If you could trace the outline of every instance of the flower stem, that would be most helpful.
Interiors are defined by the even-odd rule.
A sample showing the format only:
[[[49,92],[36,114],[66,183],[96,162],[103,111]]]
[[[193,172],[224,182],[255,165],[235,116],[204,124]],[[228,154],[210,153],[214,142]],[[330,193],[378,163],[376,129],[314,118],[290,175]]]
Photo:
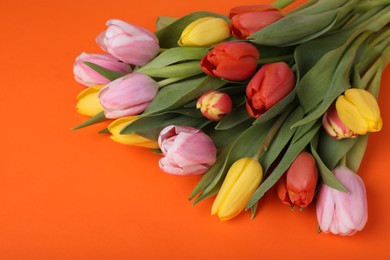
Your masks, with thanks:
[[[287,117],[290,113],[290,111],[288,110],[281,115],[273,125],[265,137],[263,142],[261,146],[259,148],[256,153],[253,157],[254,159],[259,160],[262,155],[268,148],[273,138],[276,134],[281,126],[284,122]]]
[[[264,58],[260,58],[257,62],[257,63],[262,65],[263,64],[272,63],[277,62],[284,61],[288,62],[289,61],[293,58],[293,54],[287,54],[289,55],[285,55],[276,57]]]
[[[296,1],[294,0],[277,0],[271,5],[277,8],[282,9],[292,3]]]
[[[187,77],[171,77],[173,78],[169,78],[159,81],[158,84],[159,88],[160,88],[164,87],[168,85],[176,82],[186,78]]]

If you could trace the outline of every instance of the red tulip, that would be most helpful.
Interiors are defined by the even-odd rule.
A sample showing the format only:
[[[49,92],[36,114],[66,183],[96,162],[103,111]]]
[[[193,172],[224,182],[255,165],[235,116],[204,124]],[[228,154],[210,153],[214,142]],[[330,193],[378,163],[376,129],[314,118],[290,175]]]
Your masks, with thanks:
[[[260,55],[257,49],[252,44],[244,42],[224,42],[219,44],[206,55],[201,61],[201,68],[206,74],[234,81],[240,81],[249,78],[255,71],[257,67],[257,60],[259,59]]]
[[[270,63],[263,66],[250,81],[246,89],[246,105],[248,113],[254,118],[258,118],[274,105],[286,96],[293,90],[295,83],[295,78],[294,74],[287,64],[283,62],[278,62],[276,63]]]
[[[256,5],[254,6],[241,6],[234,8],[230,11],[229,17],[231,18],[231,24],[230,26],[233,36],[240,39],[246,39],[247,37],[271,24],[284,17],[283,13],[279,9],[269,5]]]
[[[288,205],[293,206],[297,206],[301,208],[307,207],[313,199],[315,191],[318,178],[318,172],[315,161],[313,157],[310,153],[306,152],[301,152],[293,162],[290,167],[285,174],[278,183],[277,188],[278,195],[282,202]]]

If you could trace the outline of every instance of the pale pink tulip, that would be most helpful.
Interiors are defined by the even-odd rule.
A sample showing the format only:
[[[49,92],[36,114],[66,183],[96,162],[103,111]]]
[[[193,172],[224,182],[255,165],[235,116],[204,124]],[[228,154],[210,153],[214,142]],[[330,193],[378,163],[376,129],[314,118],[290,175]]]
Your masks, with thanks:
[[[207,171],[216,161],[216,149],[210,137],[203,132],[201,130],[185,126],[176,126],[172,125],[164,128],[160,133],[158,140],[159,146],[164,155],[165,156],[159,160],[159,165],[162,170],[167,173],[177,175],[186,175],[201,174]]]
[[[356,174],[349,169],[343,166],[339,166],[333,172],[337,179],[348,189],[348,193],[334,189],[326,185],[322,185],[318,195],[316,206],[317,219],[321,230],[326,233],[331,233],[345,236],[346,235],[352,235],[364,228],[368,217],[366,192],[363,180]]]
[[[149,105],[157,93],[159,88],[157,82],[145,74],[137,73],[132,73],[113,81],[100,90],[99,97],[100,102],[103,107],[105,115],[108,118],[113,119],[126,116],[136,115],[143,112]]]
[[[132,69],[129,65],[120,61],[116,58],[110,54],[88,54],[84,52],[76,58],[73,69],[75,80],[81,84],[89,87],[92,86],[108,84],[111,81],[87,65],[83,62],[90,62],[104,68],[112,71],[119,72],[126,74],[131,73]]]
[[[160,50],[158,39],[153,33],[141,27],[116,19],[110,19],[106,25],[108,26],[107,30],[101,33],[96,39],[101,48],[119,59],[127,63],[140,66],[144,65],[156,56]]]

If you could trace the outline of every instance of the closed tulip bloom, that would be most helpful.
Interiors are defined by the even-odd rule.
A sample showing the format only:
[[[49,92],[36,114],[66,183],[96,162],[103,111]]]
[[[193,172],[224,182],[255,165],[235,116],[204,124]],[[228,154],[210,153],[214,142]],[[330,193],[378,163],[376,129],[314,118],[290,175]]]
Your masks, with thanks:
[[[244,42],[225,42],[219,44],[206,55],[201,61],[201,67],[204,72],[209,75],[219,77],[228,80],[237,81],[241,81],[246,79],[253,75],[257,67],[257,60],[259,59],[260,55],[257,49],[252,44]]]
[[[218,91],[208,91],[201,96],[198,100],[196,106],[201,112],[205,117],[213,121],[218,121],[222,119],[224,115],[229,114],[232,109],[232,101],[229,95],[225,93]]]
[[[218,215],[221,221],[228,220],[238,215],[245,207],[251,197],[261,182],[263,175],[262,165],[255,158],[243,158],[236,161],[230,168],[227,174],[219,192],[213,204],[211,215]]]
[[[126,74],[131,73],[132,69],[129,65],[120,61],[116,58],[110,54],[91,54],[83,53],[76,58],[73,69],[75,80],[83,85],[90,87],[91,86],[106,84],[110,82],[110,80],[106,78],[83,62],[88,62],[92,63],[109,70]]]
[[[263,66],[261,68],[250,81],[246,89],[246,107],[249,114],[254,118],[258,118],[278,102],[289,94],[293,90],[295,83],[295,78],[294,74],[288,65],[283,62],[279,62],[275,63],[270,63]]]
[[[317,183],[318,177],[318,172],[315,161],[313,157],[310,153],[304,151],[299,154],[293,162],[287,171],[282,177],[278,183],[277,188],[278,195],[282,202],[292,207],[297,206],[300,208],[305,208],[312,202],[314,195]]]
[[[104,85],[98,85],[100,86],[95,86],[87,88],[82,91],[77,95],[77,99],[78,101],[76,105],[76,108],[77,112],[83,115],[89,116],[93,116],[103,111],[103,108],[99,101],[98,94],[101,89]]]
[[[157,142],[146,138],[137,134],[121,134],[121,131],[128,125],[137,120],[137,116],[127,116],[129,117],[124,117],[114,120],[108,127],[108,129],[111,134],[110,138],[116,142],[127,145],[142,147],[147,148],[156,149],[159,147]]]
[[[352,88],[345,91],[344,95],[339,96],[336,102],[336,107],[337,113],[344,125],[346,126],[354,132],[358,134],[363,135],[369,132],[376,132],[381,130],[382,126],[382,120],[378,103],[374,96],[369,92],[365,90],[361,89]]]
[[[228,23],[224,19],[220,18],[212,17],[203,17],[191,23],[184,29],[178,42],[179,46],[210,46],[220,42],[230,37],[230,31]]]
[[[108,21],[106,25],[108,26],[107,30],[101,33],[97,38],[97,42],[101,48],[120,60],[130,64],[141,66],[145,64],[155,57],[160,51],[159,43],[157,37],[151,32],[141,27],[116,19],[113,19]]]
[[[112,119],[132,115],[136,115],[144,111],[149,105],[157,93],[159,86],[153,79],[146,75],[141,73],[133,73],[115,80],[105,86],[99,93],[99,99],[104,109],[105,117]]]
[[[210,137],[200,130],[191,127],[183,126],[176,126],[172,125],[164,128],[160,133],[158,139],[159,146],[164,156],[164,157],[159,160],[159,166],[164,172],[175,175],[190,175],[201,174],[207,171],[216,161],[216,148]]]
[[[342,166],[336,168],[333,172],[336,177],[346,188],[350,192],[343,192],[332,188],[324,184],[322,186],[318,194],[318,198],[316,204],[316,213],[320,229],[326,233],[331,233],[345,236],[346,235],[352,235],[364,228],[368,218],[367,203],[366,192],[363,180],[356,174],[346,167]]]
[[[323,116],[322,121],[323,126],[328,135],[336,139],[353,138],[354,138],[358,135],[351,130],[342,123],[337,113],[336,109],[334,105],[333,104]]]
[[[273,7],[269,5],[256,5],[254,6],[245,6],[233,8],[230,12],[231,23],[230,26],[233,36],[240,39],[246,39],[250,35],[264,28],[280,19],[284,17],[281,11],[277,8]]]

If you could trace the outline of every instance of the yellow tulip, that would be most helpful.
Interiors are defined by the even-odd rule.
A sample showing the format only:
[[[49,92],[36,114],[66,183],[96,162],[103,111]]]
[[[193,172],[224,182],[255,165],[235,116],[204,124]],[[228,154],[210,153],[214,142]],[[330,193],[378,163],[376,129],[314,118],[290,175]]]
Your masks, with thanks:
[[[369,92],[365,90],[361,89],[352,88],[345,91],[344,95],[339,96],[336,102],[336,107],[337,113],[340,119],[344,125],[354,132],[358,134],[363,135],[369,132],[376,132],[381,130],[382,126],[382,120],[378,103],[374,96]]]
[[[238,215],[245,207],[247,203],[261,182],[263,175],[262,165],[255,158],[242,158],[235,162],[230,168],[219,192],[213,204],[211,215],[217,214],[221,221],[228,220]]]
[[[137,134],[120,134],[121,131],[128,125],[137,119],[137,116],[129,116],[117,119],[111,123],[108,127],[109,132],[112,134],[111,139],[118,143],[135,146],[147,148],[156,149],[159,147],[157,142],[151,140]]]
[[[80,92],[77,96],[78,103],[77,101],[76,108],[77,112],[83,115],[89,116],[93,116],[97,114],[102,111],[103,111],[103,108],[99,101],[98,94],[103,85],[99,85],[95,86],[89,87]]]
[[[218,43],[230,37],[230,29],[228,24],[225,20],[221,18],[211,17],[205,17],[197,20],[191,23],[184,29],[178,42],[179,46],[196,46],[200,47],[203,46],[210,46],[214,44]]]

